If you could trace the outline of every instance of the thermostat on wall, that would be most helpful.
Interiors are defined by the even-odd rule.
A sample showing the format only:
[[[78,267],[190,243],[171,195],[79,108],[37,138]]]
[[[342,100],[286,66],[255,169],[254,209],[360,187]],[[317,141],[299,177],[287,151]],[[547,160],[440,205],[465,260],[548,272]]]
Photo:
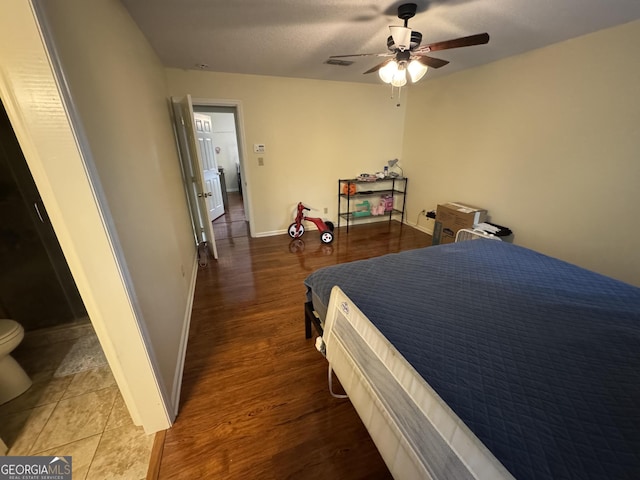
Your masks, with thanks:
[[[264,153],[265,151],[265,145],[263,144],[254,144],[254,153]]]

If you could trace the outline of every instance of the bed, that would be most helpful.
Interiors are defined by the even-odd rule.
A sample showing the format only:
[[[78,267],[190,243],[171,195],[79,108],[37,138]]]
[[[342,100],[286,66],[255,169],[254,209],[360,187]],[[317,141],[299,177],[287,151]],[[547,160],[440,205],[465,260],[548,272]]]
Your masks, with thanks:
[[[483,240],[436,246],[322,268],[307,277],[306,329],[308,337],[315,323],[327,359],[395,478],[560,479],[640,479],[640,289],[507,242]]]

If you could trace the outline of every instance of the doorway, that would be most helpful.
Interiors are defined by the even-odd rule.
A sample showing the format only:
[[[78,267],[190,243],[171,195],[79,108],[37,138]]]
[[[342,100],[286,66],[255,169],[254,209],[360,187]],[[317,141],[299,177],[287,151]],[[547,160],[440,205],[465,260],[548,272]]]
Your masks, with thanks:
[[[87,313],[56,236],[39,193],[3,105],[0,100],[0,318],[12,318],[20,323],[26,332],[80,322],[89,323]]]
[[[32,384],[25,392],[2,405],[5,417],[0,428],[0,455],[3,448],[9,448],[9,454],[25,454],[35,447],[37,451],[42,451],[42,446],[50,447],[51,437],[44,435],[33,435],[33,431],[42,432],[45,418],[32,415],[34,405],[56,405],[61,397],[46,396],[53,391],[57,391],[70,384],[80,372],[96,372],[104,378],[112,379],[111,372],[53,228],[39,192],[3,104],[0,99],[0,318],[12,318],[24,328],[24,339],[11,354],[31,378]],[[64,421],[56,425],[56,438],[75,438],[82,434]],[[80,407],[73,412],[82,415]],[[56,421],[50,415],[49,423]],[[47,411],[52,416],[53,407]]]
[[[170,102],[185,190],[192,222],[194,236],[199,252],[205,251],[201,246],[206,246],[215,259],[218,259],[213,219],[206,201],[212,196],[213,190],[207,189],[203,150],[199,143],[200,139],[197,130],[197,120],[216,118],[216,127],[212,126],[211,147],[213,161],[218,171],[223,198],[224,219],[217,222],[216,226],[225,238],[233,238],[242,235],[253,236],[253,220],[250,208],[250,193],[244,163],[244,138],[241,101],[233,100],[192,99],[190,95],[181,98],[171,97]],[[233,213],[229,208],[231,199],[239,200],[234,203]],[[223,166],[218,169],[218,155]],[[214,133],[216,141],[214,145]]]
[[[222,187],[224,208],[224,214],[212,220],[216,240],[229,239],[250,236],[248,217],[246,213],[241,170],[241,150],[240,146],[237,110],[235,106],[204,105],[194,102],[194,115],[206,116],[210,119],[212,127],[212,139]]]

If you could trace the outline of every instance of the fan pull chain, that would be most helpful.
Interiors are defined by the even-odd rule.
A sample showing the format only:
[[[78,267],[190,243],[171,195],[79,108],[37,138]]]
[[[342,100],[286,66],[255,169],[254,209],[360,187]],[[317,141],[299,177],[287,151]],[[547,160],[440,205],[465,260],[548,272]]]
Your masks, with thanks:
[[[401,91],[402,87],[397,87],[398,89],[398,101],[396,105],[396,107],[400,107],[401,105],[400,101],[401,95]],[[389,98],[393,99],[394,97],[394,88],[397,88],[392,85],[391,86],[391,97]]]

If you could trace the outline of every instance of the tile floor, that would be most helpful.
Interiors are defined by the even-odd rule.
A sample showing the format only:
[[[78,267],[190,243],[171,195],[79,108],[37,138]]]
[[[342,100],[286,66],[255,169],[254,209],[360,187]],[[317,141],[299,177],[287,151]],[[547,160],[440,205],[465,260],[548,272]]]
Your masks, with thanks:
[[[146,478],[153,443],[154,435],[146,435],[141,427],[136,427],[132,422],[109,367],[105,365],[62,377],[54,375],[58,367],[75,342],[83,336],[94,334],[90,323],[80,323],[27,333],[23,342],[14,352],[14,356],[32,378],[34,384],[25,393],[0,407],[0,437],[8,447],[8,455],[72,455],[73,480],[131,479],[137,480]]]

